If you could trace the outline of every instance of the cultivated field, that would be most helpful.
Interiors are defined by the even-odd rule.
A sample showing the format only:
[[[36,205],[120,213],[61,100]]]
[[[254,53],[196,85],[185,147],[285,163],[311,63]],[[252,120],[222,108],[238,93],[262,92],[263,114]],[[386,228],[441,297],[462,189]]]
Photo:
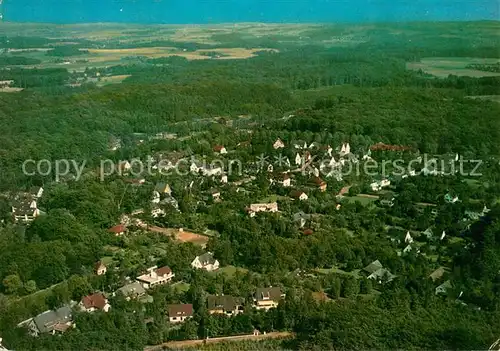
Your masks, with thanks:
[[[407,63],[407,68],[411,70],[421,70],[426,73],[433,75],[440,78],[447,78],[450,74],[458,76],[481,77],[491,77],[500,76],[500,73],[480,71],[466,68],[467,65],[472,64],[494,64],[498,62],[498,59],[490,58],[486,59],[478,58],[463,58],[446,57],[442,58],[424,58],[419,62],[413,62]]]

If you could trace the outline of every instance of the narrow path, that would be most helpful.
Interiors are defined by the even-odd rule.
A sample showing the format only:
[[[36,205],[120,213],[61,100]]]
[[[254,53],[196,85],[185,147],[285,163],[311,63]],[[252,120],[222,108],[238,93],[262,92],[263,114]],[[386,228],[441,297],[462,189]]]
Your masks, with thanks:
[[[295,336],[290,332],[271,332],[271,333],[256,335],[251,334],[245,335],[234,336],[213,338],[205,339],[191,340],[181,341],[172,341],[168,342],[158,345],[145,347],[143,351],[154,351],[161,350],[165,348],[178,349],[180,348],[193,347],[200,345],[212,343],[219,343],[229,341],[255,340],[274,339],[287,338]]]

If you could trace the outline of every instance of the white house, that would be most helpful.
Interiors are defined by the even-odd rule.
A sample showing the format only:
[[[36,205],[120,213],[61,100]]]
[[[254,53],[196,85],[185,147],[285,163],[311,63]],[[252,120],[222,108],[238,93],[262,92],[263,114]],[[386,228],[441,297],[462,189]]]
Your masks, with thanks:
[[[290,193],[290,197],[291,197],[298,200],[303,201],[307,200],[308,199],[308,195],[303,191],[295,190]]]
[[[405,243],[411,244],[412,242],[413,244],[413,240],[412,235],[411,237],[409,230],[406,234],[405,239]]]
[[[275,149],[284,148],[285,146],[285,145],[282,140],[278,138],[273,145],[274,150]]]
[[[223,184],[227,184],[228,182],[228,178],[226,174],[223,174],[221,177],[221,183]]]
[[[193,316],[193,305],[191,304],[169,304],[171,305],[167,305],[167,311],[169,318],[169,322],[172,323],[181,323],[190,318]]]
[[[274,203],[269,203],[251,204],[247,210],[247,211],[251,217],[254,217],[256,213],[261,212],[278,212],[278,206],[277,202],[272,202]]]
[[[100,261],[96,263],[94,271],[96,275],[102,275],[106,274],[107,270],[107,267]]]
[[[254,307],[258,310],[264,310],[266,311],[272,308],[276,308],[281,300],[285,297],[285,294],[280,291],[282,290],[278,287],[270,287],[268,288],[258,288],[254,294]]]
[[[443,240],[446,236],[446,235],[445,231],[443,231],[441,236],[440,239],[441,240]]]
[[[214,148],[214,152],[218,153],[219,154],[227,154],[227,151],[225,147],[221,145],[216,145]]]
[[[158,267],[154,266],[146,270],[148,273],[142,275],[136,278],[137,281],[142,284],[145,289],[150,288],[154,286],[169,283],[175,275],[170,268],[171,267],[166,266],[161,268],[156,268]]]
[[[295,159],[295,164],[298,166],[302,164],[302,158],[299,153],[297,153]]]
[[[219,261],[214,258],[212,253],[208,252],[200,256],[198,256],[192,261],[191,266],[196,269],[203,269],[209,271],[214,271],[218,269],[219,267]]]

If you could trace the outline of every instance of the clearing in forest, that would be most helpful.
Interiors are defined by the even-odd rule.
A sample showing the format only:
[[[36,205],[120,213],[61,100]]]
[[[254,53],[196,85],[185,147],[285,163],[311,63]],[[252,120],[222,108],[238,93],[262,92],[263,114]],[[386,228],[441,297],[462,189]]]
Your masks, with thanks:
[[[500,76],[500,73],[483,71],[467,68],[468,65],[473,64],[482,64],[489,65],[498,63],[499,60],[494,58],[489,58],[483,59],[483,58],[449,57],[444,57],[440,58],[436,57],[437,58],[422,58],[420,62],[411,62],[407,63],[407,69],[416,71],[421,70],[426,73],[441,78],[445,78],[450,75],[474,77],[493,77]]]

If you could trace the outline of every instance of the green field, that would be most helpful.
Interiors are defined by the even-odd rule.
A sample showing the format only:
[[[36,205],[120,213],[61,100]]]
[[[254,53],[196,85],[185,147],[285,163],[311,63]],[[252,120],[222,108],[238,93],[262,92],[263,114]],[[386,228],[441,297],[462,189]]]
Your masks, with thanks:
[[[419,62],[411,62],[407,63],[407,68],[411,70],[421,70],[424,72],[440,78],[445,78],[450,75],[474,77],[495,77],[500,76],[500,73],[488,72],[466,68],[467,64],[494,64],[498,62],[498,59],[488,58],[452,57],[435,57],[431,58],[424,58]]]

